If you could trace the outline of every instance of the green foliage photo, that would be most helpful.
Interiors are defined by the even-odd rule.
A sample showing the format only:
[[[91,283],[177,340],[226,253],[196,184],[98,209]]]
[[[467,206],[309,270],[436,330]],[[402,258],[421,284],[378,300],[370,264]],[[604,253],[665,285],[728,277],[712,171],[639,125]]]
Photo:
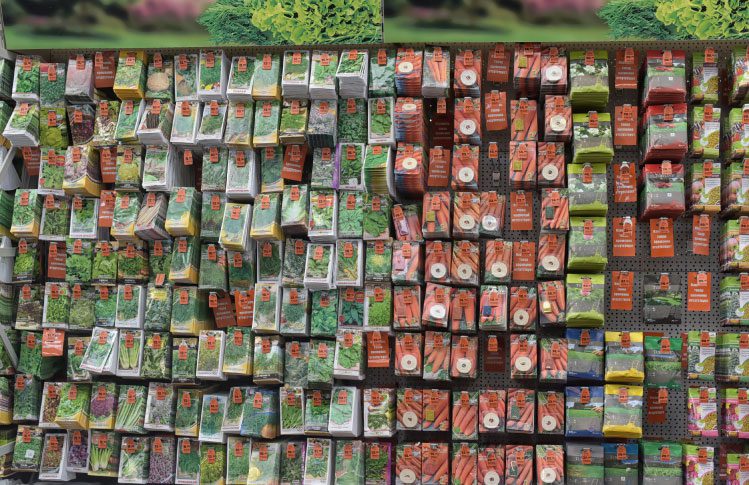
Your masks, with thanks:
[[[212,41],[217,44],[299,45],[308,44],[370,43],[382,41],[382,21],[381,2],[377,0],[218,0],[203,12],[198,21],[209,33]]]

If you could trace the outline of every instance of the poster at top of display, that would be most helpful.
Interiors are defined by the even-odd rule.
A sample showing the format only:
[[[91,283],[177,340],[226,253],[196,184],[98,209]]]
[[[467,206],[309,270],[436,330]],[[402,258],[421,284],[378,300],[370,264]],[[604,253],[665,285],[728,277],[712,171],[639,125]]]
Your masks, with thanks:
[[[727,20],[747,16],[745,0],[671,0],[663,2],[651,0],[384,0],[384,34],[386,42],[523,42],[531,41],[546,42],[631,40],[748,39],[749,35],[745,25]]]
[[[210,45],[290,45],[313,44],[357,44],[378,43],[383,41],[382,30],[383,8],[381,0],[351,0],[344,2],[331,2],[327,0],[62,0],[50,1],[28,0],[2,0],[5,44],[7,49],[92,48],[202,47]]]

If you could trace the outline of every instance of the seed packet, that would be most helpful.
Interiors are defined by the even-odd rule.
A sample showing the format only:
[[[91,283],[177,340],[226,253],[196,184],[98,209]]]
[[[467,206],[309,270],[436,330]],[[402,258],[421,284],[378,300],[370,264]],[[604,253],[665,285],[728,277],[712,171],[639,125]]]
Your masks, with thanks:
[[[307,443],[305,460],[304,465],[304,482],[313,485],[320,485],[332,482],[333,475],[334,456],[336,444],[332,439],[310,438]]]
[[[718,436],[718,415],[717,392],[715,387],[690,387],[688,390],[687,405],[688,409],[688,428],[691,436],[714,437]]]
[[[586,114],[573,114],[573,163],[611,163],[614,154],[611,118],[610,113],[591,111]]]
[[[202,395],[202,391],[195,389],[187,389],[183,388],[178,390],[177,398],[177,406],[175,416],[175,436],[186,436],[197,437]]]
[[[177,438],[177,454],[175,478],[175,483],[190,484],[198,483],[200,470],[200,444],[198,440],[187,438]]]
[[[274,336],[256,336],[254,341],[253,360],[253,381],[258,384],[270,384],[283,382],[284,360],[281,346],[280,337]]]
[[[276,54],[265,53],[254,65],[253,81],[252,86],[252,98],[256,100],[277,99],[281,99],[281,88],[280,84],[281,64],[280,57]]]
[[[362,327],[364,323],[364,315],[366,306],[365,301],[365,293],[364,289],[357,289],[351,287],[338,291],[338,324],[339,328],[351,328]]]
[[[611,332],[607,331],[605,335],[606,343],[606,372],[605,377],[607,381],[641,383],[644,379],[643,340],[643,336],[642,332]]]
[[[580,217],[573,217],[570,221],[570,228],[569,251],[567,265],[568,270],[579,272],[600,272],[604,270],[608,262],[606,241],[607,237],[606,219],[601,217],[590,218]]]
[[[607,196],[607,181],[606,168],[604,164],[576,164],[568,165],[568,186],[569,212],[571,216],[584,215],[605,215],[608,209]]]
[[[642,444],[642,451],[643,471],[642,482],[647,485],[662,484],[675,485],[682,482],[683,478],[682,471],[682,444],[678,443],[644,441]]]
[[[342,143],[366,143],[368,138],[367,121],[367,101],[364,99],[358,99],[350,98],[338,104],[338,114],[337,129],[338,141]]]
[[[307,97],[310,81],[310,55],[309,51],[293,50],[288,50],[284,52],[282,68],[281,84],[283,97]]]
[[[115,139],[119,142],[124,143],[132,143],[138,141],[137,133],[137,129],[140,125],[141,114],[145,111],[145,100],[138,101],[130,100],[126,100],[121,102],[114,134]]]
[[[31,104],[27,102],[19,102],[15,107],[8,122],[3,131],[3,136],[10,141],[15,146],[23,147],[32,146],[38,146],[40,135],[40,110],[38,104]]]
[[[141,99],[145,97],[145,86],[147,70],[147,55],[142,49],[138,51],[120,51],[118,55],[118,60],[115,79],[114,80],[114,93],[121,99]]]
[[[20,102],[38,102],[40,89],[40,66],[41,58],[38,56],[21,56],[16,60],[13,78],[12,95],[13,100]]]
[[[692,157],[706,159],[715,159],[719,157],[720,153],[721,131],[721,125],[720,121],[721,111],[721,107],[714,107],[710,104],[705,106],[696,106],[692,108],[691,141],[691,146],[690,153]]]
[[[684,104],[648,106],[643,115],[643,123],[644,129],[641,141],[643,148],[643,158],[646,163],[667,160],[682,160],[688,151],[688,137],[687,106]]]
[[[198,79],[198,85],[197,96],[203,101],[220,100],[225,97],[227,85],[229,68],[229,63],[223,50],[218,49],[216,50],[201,50],[199,56]]]
[[[686,84],[686,53],[680,50],[668,51],[648,50],[646,55],[645,72],[645,77],[643,89],[643,104],[647,105],[671,103],[685,103],[687,91]]]
[[[572,329],[566,330],[566,337],[568,344],[568,355],[567,359],[568,373],[568,380],[603,380],[604,335],[602,330]]]
[[[602,444],[584,443],[568,443],[565,445],[566,451],[567,477],[560,477],[563,483],[578,485],[588,483],[602,483],[604,476],[604,450]],[[552,475],[556,477],[558,472],[554,471],[548,474],[550,479]],[[559,470],[562,474],[564,470]],[[542,479],[545,478],[542,474]]]
[[[639,386],[626,386],[614,384],[606,384],[605,389],[603,431],[605,437],[632,438],[641,438],[643,431],[642,415],[643,399],[643,388]]]
[[[145,95],[146,99],[161,99],[167,101],[173,101],[174,65],[174,59],[166,58],[159,52],[155,52],[151,57],[148,65],[146,81],[146,91]]]
[[[711,332],[689,331],[687,334],[687,378],[692,379],[708,380],[711,381],[715,379],[716,353],[716,332]]]
[[[385,438],[394,436],[395,431],[396,419],[396,394],[394,389],[374,388],[366,388],[364,392],[363,400],[364,404],[363,429],[363,437],[380,437]],[[447,431],[447,415],[445,412],[445,418],[443,431]],[[445,401],[443,408],[449,405],[449,401]],[[446,396],[450,394],[445,391]]]
[[[584,387],[568,387],[565,389],[566,403],[566,425],[565,436],[572,437],[588,437],[599,438],[603,436],[604,388],[600,386]]]
[[[645,356],[646,384],[650,387],[663,387],[671,389],[675,389],[680,387],[680,379],[682,370],[681,365],[682,358],[681,354],[682,344],[682,338],[671,338],[651,336],[645,336]]]
[[[693,52],[692,57],[691,100],[696,103],[717,103],[719,100],[719,82],[718,55],[712,47],[708,47],[702,52]]]
[[[567,310],[566,319],[569,326],[576,327],[602,327],[604,323],[604,285],[605,283],[603,275],[590,275],[568,274],[566,279],[567,299]]]
[[[394,102],[392,97],[383,98],[370,99],[368,103],[368,124],[369,128],[368,133],[368,143],[371,144],[395,145],[394,122]]]
[[[535,430],[535,390],[527,389],[510,388],[507,392],[507,412],[506,431],[510,433],[533,434]]]
[[[40,94],[39,100],[42,107],[64,107],[65,103],[66,79],[66,63],[40,63],[40,80],[39,80]]]
[[[609,99],[609,78],[608,53],[604,50],[590,51],[570,51],[569,69],[570,73],[570,98],[573,108],[578,112],[593,109],[605,109]]]
[[[379,49],[375,55],[370,56],[369,77],[369,97],[395,96],[395,51],[391,49]]]
[[[683,165],[679,164],[672,165],[669,161],[661,164],[648,164],[643,167],[641,176],[643,180],[643,186],[640,192],[641,208],[641,218],[646,219],[657,217],[677,217],[683,213],[686,207],[685,202],[684,170]]]
[[[230,101],[241,101],[245,102],[251,100],[253,80],[254,74],[258,60],[252,56],[234,56],[231,61],[231,65],[226,94]]]

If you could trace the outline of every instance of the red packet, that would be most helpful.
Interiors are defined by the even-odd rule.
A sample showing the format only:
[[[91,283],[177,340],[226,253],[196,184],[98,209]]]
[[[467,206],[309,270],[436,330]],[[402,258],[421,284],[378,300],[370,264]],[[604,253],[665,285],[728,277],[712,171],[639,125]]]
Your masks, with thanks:
[[[475,379],[478,371],[478,337],[462,335],[453,335],[452,340],[450,374],[452,378],[468,378]]]
[[[537,149],[536,142],[530,141],[510,141],[509,166],[509,180],[511,188],[518,189],[526,189],[531,190],[535,188],[536,182]]]
[[[625,161],[624,162],[613,164],[614,184],[614,203],[632,203],[637,202],[637,194],[636,171],[635,165]]]
[[[627,271],[613,271],[611,277],[611,289],[609,303],[610,310],[632,311],[633,307],[634,273]]]
[[[390,367],[390,355],[389,342],[387,333],[378,331],[366,332],[367,340],[367,358],[368,362],[367,366],[370,368],[386,368]]]
[[[450,171],[450,161],[451,155],[450,150],[440,147],[435,147],[430,149],[429,156],[429,171],[427,183],[429,187],[448,187]]]
[[[692,221],[692,253],[701,256],[710,256],[711,223],[710,216],[706,214],[694,214]]]
[[[487,237],[496,237],[500,236],[505,224],[506,195],[500,195],[495,191],[488,191],[480,193],[480,225],[479,230],[480,236]]]
[[[510,52],[506,49],[505,45],[500,43],[495,45],[494,49],[490,51],[487,64],[486,79],[491,82],[496,83],[507,83],[509,80],[510,56]]]
[[[615,257],[634,257],[636,254],[636,220],[634,217],[626,216],[624,217],[614,217],[613,222],[612,255]]]
[[[506,130],[508,126],[507,113],[507,92],[494,90],[485,94],[484,100],[485,104],[484,108],[486,127],[487,131],[501,131]]]
[[[615,89],[625,90],[636,90],[638,86],[638,71],[639,57],[637,52],[633,48],[618,49],[616,53],[615,76]]]
[[[537,104],[536,100],[520,99],[510,101],[511,140],[534,141],[538,141],[538,123]]]
[[[454,241],[453,246],[453,253],[450,273],[450,277],[453,284],[473,286],[478,286],[479,282],[479,262],[480,256],[479,243],[476,241],[470,241],[464,240],[462,241]]]
[[[464,190],[473,191],[478,191],[479,161],[479,147],[474,145],[454,145],[453,152],[451,178],[451,188],[456,191]]]
[[[544,129],[544,140],[548,141],[567,142],[571,140],[573,123],[572,120],[572,107],[568,96],[552,95],[545,96]]]
[[[616,106],[614,116],[614,144],[617,148],[626,147],[636,147],[638,142],[637,106],[627,104],[622,106]]]
[[[486,241],[485,245],[484,260],[484,283],[508,283],[510,280],[512,265],[512,242],[497,239]]]
[[[466,332],[475,332],[477,328],[476,311],[476,288],[457,288],[452,296],[451,307],[450,311],[451,319],[450,330],[455,333]]]
[[[513,241],[513,252],[512,279],[518,281],[533,281],[535,278],[535,266],[536,252],[535,243],[531,241]]]
[[[541,229],[553,231],[569,231],[569,203],[566,189],[553,189],[549,188],[543,190],[541,194]]]
[[[687,310],[697,312],[709,312],[711,307],[711,273],[702,271],[698,272],[688,272],[687,302]]]
[[[564,282],[562,280],[538,282],[539,314],[539,322],[541,326],[548,326],[550,327],[564,325],[566,321],[566,305],[565,286]]]
[[[564,144],[560,142],[539,142],[537,153],[537,183],[538,187],[542,187],[563,188],[566,184],[566,172],[565,151]]]
[[[533,196],[532,192],[520,191],[516,191],[510,193],[510,229],[513,231],[529,231],[533,229]]]
[[[452,241],[426,241],[425,271],[425,281],[435,283],[450,284],[450,270],[452,262]]]
[[[517,45],[514,52],[514,58],[513,85],[519,92],[519,96],[532,97],[537,97],[539,92],[541,76],[540,67],[541,48],[539,43],[525,43],[527,44]]]
[[[650,236],[651,258],[673,258],[675,254],[674,241],[674,233],[673,220],[666,218],[650,219]]]
[[[567,246],[566,242],[567,238],[566,233],[554,233],[542,231],[539,237],[538,254],[537,258],[538,264],[536,272],[539,277],[548,278],[560,278],[564,276],[566,262],[565,261]]]
[[[298,182],[302,181],[303,172],[307,151],[307,144],[301,145],[287,145],[285,148],[281,176],[286,179]]]
[[[536,285],[531,286],[512,286],[510,289],[510,310],[508,316],[510,331],[529,331],[536,330],[538,311],[537,304]]]
[[[468,143],[475,145],[481,145],[482,135],[482,129],[481,104],[479,99],[467,98],[455,98],[454,123],[454,144]]]

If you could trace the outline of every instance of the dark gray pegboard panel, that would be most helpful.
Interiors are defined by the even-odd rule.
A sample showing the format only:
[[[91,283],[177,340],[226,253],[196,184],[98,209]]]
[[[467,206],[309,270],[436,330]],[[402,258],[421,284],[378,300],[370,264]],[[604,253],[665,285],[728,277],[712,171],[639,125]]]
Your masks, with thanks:
[[[635,272],[634,307],[632,312],[611,311],[607,307],[605,330],[658,331],[674,337],[688,330],[721,330],[717,308],[719,299],[718,287],[720,280],[718,257],[718,245],[719,219],[712,219],[711,252],[709,257],[694,256],[690,253],[688,244],[691,239],[691,217],[686,215],[675,222],[676,257],[667,259],[651,259],[649,255],[649,226],[641,221],[637,228],[637,253],[635,258],[613,258],[609,244],[609,263],[606,271],[608,292],[612,271],[626,270]],[[701,270],[713,273],[711,313],[699,313],[683,312],[683,322],[679,325],[644,325],[641,316],[642,292],[641,278],[644,273],[668,272],[679,277],[686,293],[686,272]],[[359,387],[382,387],[401,388],[406,386],[461,390],[520,387],[538,389],[564,389],[561,385],[540,384],[531,380],[512,380],[509,376],[509,356],[505,357],[505,373],[483,373],[483,355],[479,355],[479,376],[474,380],[456,380],[449,382],[430,382],[415,378],[401,378],[393,375],[392,368],[367,370],[367,378]],[[627,103],[639,105],[638,93],[631,91],[616,91],[613,86],[614,56],[616,49],[633,46],[640,54],[641,61],[647,49],[682,49],[687,51],[687,79],[691,71],[691,53],[703,50],[707,44],[699,41],[676,41],[672,42],[588,42],[549,44],[572,50],[607,49],[609,53],[611,92],[609,110],[613,112],[613,106]],[[509,132],[488,132],[484,129],[480,173],[480,189],[509,194],[507,179],[507,159]],[[683,379],[681,389],[670,392],[667,425],[644,425],[645,436],[661,439],[681,440],[688,437],[687,425],[686,386],[700,384]],[[541,435],[502,434],[498,436],[482,436],[480,442],[525,443],[560,443],[564,438]],[[502,237],[510,241],[538,240],[538,216],[540,203],[537,193],[534,199],[534,230],[525,232],[510,231],[508,222]],[[609,169],[609,241],[612,221],[614,216],[637,215],[637,204],[614,204],[612,190],[612,173]],[[428,440],[433,441],[449,441],[449,433],[423,433],[399,432],[396,439],[400,441]],[[46,60],[62,61],[80,52],[93,53],[95,49],[78,50],[43,50],[29,51],[42,55]],[[268,47],[225,47],[227,55],[281,52],[289,47],[272,46]],[[731,48],[746,44],[728,40],[708,42],[716,51],[723,66],[729,57]],[[628,161],[636,163],[640,159],[638,149],[616,150],[614,162]],[[482,49],[485,59],[494,44],[452,43],[448,46],[453,50],[465,48]],[[495,85],[484,81],[483,92],[495,89],[508,92],[508,103],[516,94],[511,84]],[[499,160],[489,160],[487,156],[488,142],[498,142]],[[198,50],[192,49],[148,49],[149,53],[158,50],[166,54]],[[399,45],[357,45],[372,52],[381,47],[395,47]],[[342,46],[305,46],[301,47],[341,50]],[[509,332],[499,335],[504,342],[505,349],[509,349]],[[701,444],[716,444],[718,439],[698,439]],[[552,330],[549,334],[562,335],[564,331]],[[684,162],[687,172],[692,162],[688,160]],[[486,337],[483,333],[480,337],[482,349]],[[410,43],[415,47],[423,47],[423,43]],[[538,330],[539,335],[547,334],[547,330]],[[498,174],[498,181],[494,182],[494,174]],[[540,105],[539,116],[544,112]],[[506,215],[509,222],[509,206]],[[648,411],[644,408],[643,419]],[[506,44],[512,50],[513,44]]]

